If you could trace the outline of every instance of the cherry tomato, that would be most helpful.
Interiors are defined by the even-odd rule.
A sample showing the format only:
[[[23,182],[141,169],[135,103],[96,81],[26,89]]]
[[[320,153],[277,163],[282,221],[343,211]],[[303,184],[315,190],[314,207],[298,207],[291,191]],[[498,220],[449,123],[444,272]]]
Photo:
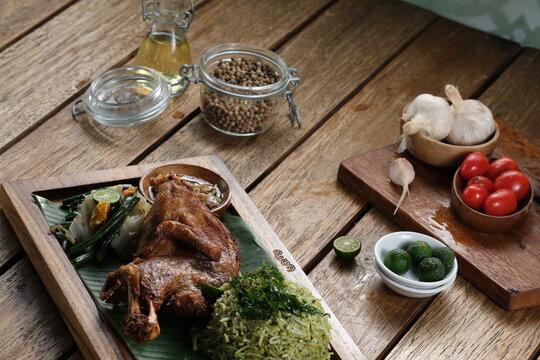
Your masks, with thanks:
[[[498,159],[494,160],[490,165],[485,175],[487,177],[493,181],[501,174],[506,171],[511,170],[518,170],[518,166],[516,162],[512,158],[508,156],[503,156]]]
[[[489,166],[489,161],[485,155],[479,152],[475,152],[470,154],[465,158],[461,164],[459,171],[462,177],[467,180],[475,176],[479,176],[484,174],[488,170]]]
[[[487,189],[480,185],[474,184],[466,187],[462,193],[462,199],[465,204],[476,210],[483,210],[485,201],[489,194]]]
[[[528,192],[529,188],[529,182],[527,178],[521,171],[517,170],[509,170],[501,174],[495,179],[494,186],[495,190],[502,189],[507,189],[511,190],[515,193],[517,201],[524,198]]]
[[[500,189],[495,191],[486,198],[485,205],[485,213],[489,215],[498,216],[503,216],[511,214],[517,207],[517,200],[514,192],[508,189]]]
[[[485,188],[490,194],[494,189],[494,185],[492,181],[488,178],[484,176],[476,176],[468,180],[467,185],[468,186],[473,184],[481,186]]]

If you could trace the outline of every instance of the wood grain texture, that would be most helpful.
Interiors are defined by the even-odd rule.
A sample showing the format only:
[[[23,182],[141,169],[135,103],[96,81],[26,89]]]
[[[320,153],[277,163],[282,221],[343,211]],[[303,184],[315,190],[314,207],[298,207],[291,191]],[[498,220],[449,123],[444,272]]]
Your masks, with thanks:
[[[2,323],[7,325],[0,327],[0,337],[4,340],[0,342],[0,357],[4,359],[56,359],[74,344],[67,330],[65,325],[54,306],[43,285],[37,276],[34,269],[28,259],[23,259],[5,273],[0,279],[0,286],[2,293],[0,300],[0,310],[2,314]],[[22,347],[12,339],[25,338],[26,346]],[[47,323],[47,331],[42,331],[43,323]]]
[[[181,97],[171,100],[171,108],[158,119],[140,126],[128,128],[113,128],[100,125],[83,116],[80,123],[72,120],[69,105],[9,149],[0,156],[2,167],[0,182],[22,178],[68,173],[126,165],[135,160],[142,151],[158,141],[198,106],[198,91],[193,87]],[[269,47],[284,39],[294,26],[298,26],[315,14],[326,2],[322,0],[306,2],[275,1],[271,0],[254,2],[245,0],[241,2],[221,1],[209,4],[200,10],[189,34],[194,58],[198,58],[204,50],[219,43],[237,40]],[[13,241],[0,242],[0,253],[8,253],[12,247]],[[250,16],[239,16],[235,22],[221,20],[224,18],[231,19],[238,15],[239,8]],[[280,15],[277,20],[266,15],[272,11]],[[188,139],[183,146],[190,147],[196,139]],[[273,32],[266,31],[275,25]],[[54,136],[54,141],[47,140]]]
[[[521,223],[504,233],[490,234],[482,233],[474,230],[460,221],[450,205],[450,195],[454,170],[440,169],[425,164],[408,154],[396,154],[397,144],[395,144],[345,160],[340,165],[338,176],[340,181],[406,230],[421,232],[436,238],[455,250],[459,260],[459,274],[476,286],[501,306],[509,310],[513,310],[540,305],[540,245],[538,241],[540,232],[540,207],[535,201],[531,206],[528,213]],[[415,169],[415,179],[410,186],[411,198],[404,201],[394,217],[393,213],[401,194],[401,188],[388,181],[388,169],[393,159],[406,156]],[[528,153],[535,154],[535,167],[540,169],[540,148],[533,145],[528,148]],[[513,138],[513,134],[503,131],[500,136],[510,142],[520,143],[521,135]],[[524,163],[518,153],[506,152],[520,164]],[[524,206],[525,198],[519,205]],[[495,157],[501,156],[495,152]]]
[[[483,101],[492,111],[495,116],[501,119],[521,134],[525,136],[538,146],[540,146],[540,101],[538,101],[538,94],[540,94],[540,51],[531,49],[525,49],[506,71],[480,96],[479,100]]]
[[[10,222],[13,226],[29,257],[59,309],[84,356],[90,359],[122,359],[130,356],[122,343],[118,342],[113,331],[99,314],[89,294],[55,238],[48,233],[48,226],[38,207],[31,201],[31,194],[36,192],[57,191],[66,188],[81,187],[93,184],[114,183],[123,183],[139,177],[149,170],[164,163],[158,163],[119,168],[69,175],[4,183],[0,189],[0,200]],[[320,296],[300,267],[295,261],[222,161],[217,156],[207,156],[180,160],[176,162],[206,167],[220,174],[229,184],[232,196],[231,205],[258,236],[270,252],[278,250],[287,261],[287,268],[283,262],[285,277],[300,283],[309,288],[316,297]],[[331,316],[329,320],[332,327],[331,346],[340,359],[361,360],[365,358],[323,300],[322,305]]]
[[[360,220],[348,234],[356,237],[362,241],[361,254],[351,261],[343,260],[336,257],[333,250],[309,273],[309,278],[318,289],[323,297],[328,299],[329,305],[351,335],[367,359],[378,359],[384,356],[406,331],[409,324],[413,322],[418,313],[427,306],[429,299],[418,299],[408,298],[395,293],[384,284],[375,270],[373,264],[373,249],[376,242],[379,238],[391,232],[400,231],[398,227],[376,210],[371,210]]]
[[[507,312],[499,307],[462,278],[458,277],[453,287],[440,294],[403,338],[393,349],[386,359],[490,359],[512,360],[517,359],[533,359],[540,348],[540,307],[512,312]]]
[[[126,58],[138,46],[148,25],[142,22],[140,4],[136,1],[106,0],[80,1],[46,23],[0,54],[0,66],[3,76],[3,85],[0,90],[0,120],[3,125],[0,134],[0,150],[58,107],[95,77]],[[76,37],[72,29],[77,29]]]
[[[302,129],[292,129],[286,113],[288,108],[283,100],[280,116],[269,131],[254,138],[235,138],[217,133],[204,123],[200,115],[149,155],[143,162],[215,153],[224,159],[242,185],[247,186],[273,166],[320,124],[328,113],[364,82],[385,62],[434,19],[432,14],[404,3],[393,1],[365,1],[346,0],[338,2],[278,51],[289,65],[298,69],[302,82],[294,96],[303,118]],[[409,13],[407,19],[402,16],[403,12]]]
[[[0,49],[2,49],[34,28],[40,23],[44,21],[49,17],[77,0],[5,0],[0,3],[0,14],[2,14],[2,20],[0,23]]]
[[[481,86],[510,57],[519,49],[517,45],[464,27],[440,18],[414,42],[408,47],[364,88],[286,159],[249,194],[289,248],[299,263],[305,265],[328,244],[333,237],[356,216],[365,203],[337,182],[336,175],[339,164],[343,159],[396,142],[399,132],[399,116],[404,105],[421,93],[442,94],[445,84],[450,83],[459,85],[463,95],[468,96]],[[470,54],[465,60],[463,53]]]

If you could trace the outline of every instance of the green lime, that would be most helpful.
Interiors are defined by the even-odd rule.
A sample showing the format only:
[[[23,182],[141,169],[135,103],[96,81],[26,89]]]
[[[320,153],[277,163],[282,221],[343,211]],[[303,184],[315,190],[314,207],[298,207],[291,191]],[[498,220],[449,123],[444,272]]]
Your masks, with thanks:
[[[455,253],[454,252],[451,248],[447,247],[443,247],[441,248],[437,248],[433,250],[433,254],[432,255],[440,260],[443,264],[445,268],[446,273],[450,272],[450,271],[453,266],[455,257]]]
[[[346,259],[350,259],[356,257],[360,252],[361,248],[361,244],[360,240],[354,237],[348,236],[342,236],[335,239],[333,243],[333,247],[338,257]]]
[[[424,259],[432,256],[432,248],[427,242],[423,241],[415,241],[410,243],[407,249],[407,251],[410,255],[413,265],[417,265]]]
[[[420,281],[431,282],[438,281],[443,279],[445,275],[445,269],[443,264],[438,258],[432,257],[428,257],[421,261],[418,267],[418,273]]]
[[[202,294],[207,300],[214,301],[221,297],[224,292],[225,291],[221,289],[208,284],[202,284],[201,286],[201,290]]]
[[[113,190],[109,189],[100,189],[98,190],[97,190],[92,194],[94,201],[99,202],[107,202],[111,204],[113,204],[117,202],[121,199],[121,194]]]
[[[388,252],[384,257],[384,265],[388,268],[393,272],[397,274],[402,274],[406,272],[410,269],[411,265],[411,258],[409,254],[405,251],[401,249],[393,249]]]

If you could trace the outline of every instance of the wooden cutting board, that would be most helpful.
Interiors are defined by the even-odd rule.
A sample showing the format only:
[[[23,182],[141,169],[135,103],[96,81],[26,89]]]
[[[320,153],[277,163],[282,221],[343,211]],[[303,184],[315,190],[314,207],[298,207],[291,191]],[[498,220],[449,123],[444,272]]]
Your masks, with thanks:
[[[221,175],[229,184],[232,196],[231,205],[238,214],[253,230],[282,267],[285,277],[309,288],[315,297],[322,298],[301,268],[296,262],[222,160],[215,156],[204,156],[159,163],[154,163],[61,176],[17,181],[2,184],[0,191],[0,201],[2,209],[22,244],[27,254],[54,301],[85,358],[92,359],[132,359],[131,355],[104,318],[100,314],[91,297],[54,236],[47,233],[49,229],[43,216],[31,197],[33,192],[51,199],[62,198],[101,186],[122,183],[130,183],[137,184],[140,177],[149,170],[160,165],[176,163],[199,165],[210,169]],[[332,329],[331,347],[338,359],[365,360],[364,356],[323,299],[324,310],[331,315],[329,319]]]
[[[501,139],[493,156],[509,155],[514,158],[536,186],[535,190],[536,198],[525,220],[506,233],[486,234],[473,230],[459,221],[450,206],[450,193],[452,178],[456,169],[445,170],[433,167],[418,160],[407,153],[403,155],[411,162],[415,170],[415,179],[410,186],[411,198],[406,199],[394,217],[393,212],[401,194],[402,188],[391,183],[388,177],[388,170],[391,162],[402,155],[396,154],[397,144],[392,145],[345,160],[341,163],[338,174],[338,179],[347,186],[358,193],[368,202],[404,229],[424,233],[436,238],[455,250],[458,258],[459,273],[502,307],[508,310],[515,310],[540,305],[540,213],[538,179],[540,172],[540,148],[500,122]]]

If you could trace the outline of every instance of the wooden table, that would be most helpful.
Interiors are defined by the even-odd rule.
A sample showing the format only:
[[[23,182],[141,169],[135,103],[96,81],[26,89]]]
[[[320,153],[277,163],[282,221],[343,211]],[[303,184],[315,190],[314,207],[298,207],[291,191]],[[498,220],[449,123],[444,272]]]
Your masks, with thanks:
[[[390,291],[373,269],[372,248],[378,237],[400,229],[336,180],[338,165],[344,159],[397,141],[399,131],[398,118],[403,105],[420,93],[442,94],[445,83],[458,85],[464,96],[478,98],[491,108],[496,116],[540,146],[540,52],[465,27],[408,4],[389,0],[317,0],[307,1],[265,0],[258,1],[200,0],[196,18],[188,35],[196,62],[204,50],[220,43],[241,42],[256,44],[277,51],[290,65],[298,68],[303,81],[295,96],[305,124],[301,129],[291,129],[285,115],[269,132],[255,138],[243,139],[219,135],[201,121],[198,93],[193,86],[185,95],[172,101],[168,110],[159,119],[135,128],[105,128],[88,121],[74,122],[69,109],[96,76],[113,67],[130,63],[149,25],[141,21],[139,1],[9,0],[0,3],[0,73],[2,84],[0,91],[0,181],[54,175],[215,153],[224,160],[343,323],[367,359],[535,359],[540,353],[540,307],[508,313],[459,276],[452,288],[435,297],[424,299],[405,298]],[[2,213],[0,221],[0,359],[79,359],[81,355],[52,301]],[[363,239],[363,253],[352,262],[339,262],[331,248],[332,239],[348,233]]]

